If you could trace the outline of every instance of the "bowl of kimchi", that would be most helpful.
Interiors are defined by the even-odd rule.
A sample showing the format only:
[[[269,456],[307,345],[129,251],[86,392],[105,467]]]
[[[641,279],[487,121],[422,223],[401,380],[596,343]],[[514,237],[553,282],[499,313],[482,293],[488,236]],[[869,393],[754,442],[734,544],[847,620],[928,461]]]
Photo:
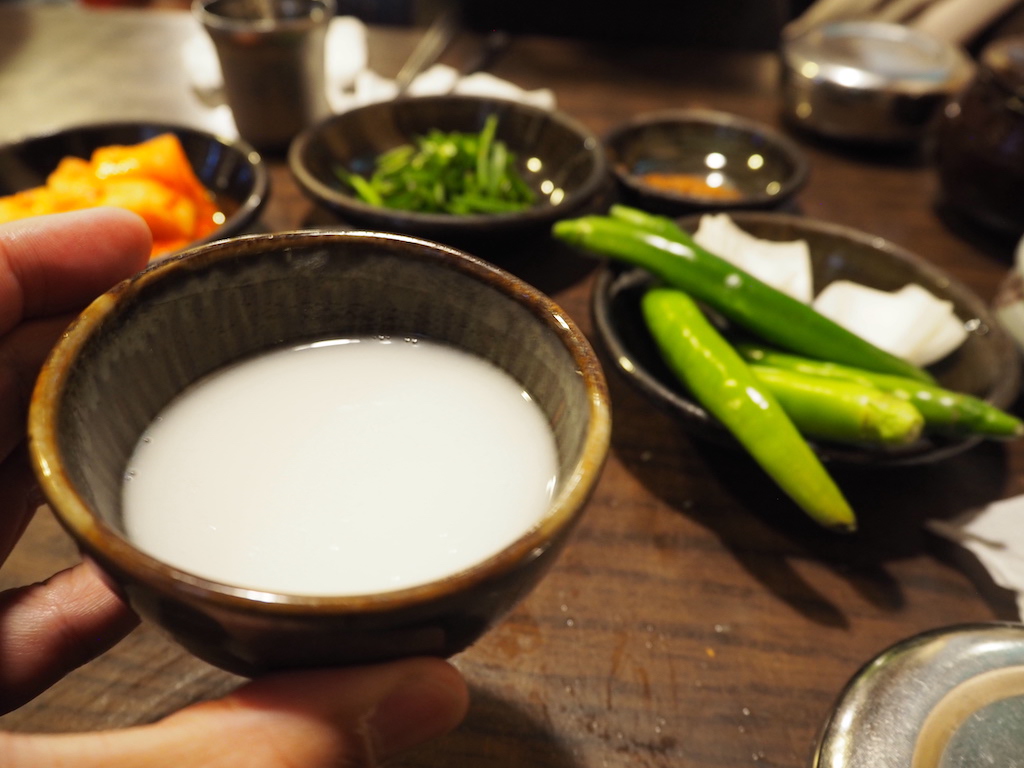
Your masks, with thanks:
[[[241,233],[255,224],[269,192],[269,176],[261,156],[244,141],[225,139],[198,129],[168,124],[123,122],[77,126],[0,146],[0,223],[44,214],[102,206],[122,207],[137,213],[147,222],[153,235],[153,260],[189,247]]]

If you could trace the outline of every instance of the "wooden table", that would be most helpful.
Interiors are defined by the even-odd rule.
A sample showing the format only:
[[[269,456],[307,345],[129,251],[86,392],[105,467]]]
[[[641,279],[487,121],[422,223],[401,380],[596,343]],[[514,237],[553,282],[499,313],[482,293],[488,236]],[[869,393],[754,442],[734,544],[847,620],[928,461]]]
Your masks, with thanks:
[[[871,471],[837,467],[834,472],[860,514],[861,532],[838,539],[807,522],[743,457],[692,439],[609,367],[615,423],[612,455],[583,522],[553,572],[503,624],[456,660],[474,689],[472,711],[458,732],[399,761],[401,766],[589,767],[805,765],[817,731],[846,681],[875,653],[919,631],[964,622],[1017,618],[1013,604],[970,560],[923,529],[925,520],[945,518],[1024,490],[1024,444],[982,446],[935,466]],[[85,12],[74,7],[0,8],[0,140],[99,117],[167,118],[202,126],[206,115],[180,67],[180,45],[195,29],[188,14],[172,11]],[[778,124],[777,65],[774,55],[615,48],[565,40],[514,39],[492,71],[526,88],[551,87],[561,107],[600,134],[637,112],[674,107],[711,107]],[[869,231],[918,252],[991,300],[1010,263],[1010,245],[951,231],[934,211],[935,176],[918,158],[861,154],[802,140],[812,163],[812,178],[796,202],[802,213]],[[193,659],[144,625],[118,647],[0,722],[8,730],[58,731],[102,728],[149,721],[190,702],[226,691],[239,681]],[[592,264],[552,260],[542,249],[520,258],[514,269],[554,297],[589,335]],[[44,511],[0,574],[0,587],[42,578],[76,559],[73,546]],[[261,225],[274,231],[320,222],[324,217],[298,192],[284,164],[274,160],[272,195]],[[371,64],[385,74],[394,74],[413,41],[407,31],[374,28],[370,40]]]

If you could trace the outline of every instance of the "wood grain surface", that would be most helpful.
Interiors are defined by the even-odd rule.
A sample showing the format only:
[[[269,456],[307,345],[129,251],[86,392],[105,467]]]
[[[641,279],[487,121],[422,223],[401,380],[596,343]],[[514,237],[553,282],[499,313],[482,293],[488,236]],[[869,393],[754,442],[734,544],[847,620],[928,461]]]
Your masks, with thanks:
[[[553,571],[507,621],[455,660],[474,689],[471,713],[457,732],[397,762],[409,768],[466,766],[559,768],[805,766],[818,730],[846,681],[883,648],[920,631],[965,622],[1017,618],[1012,601],[962,552],[926,532],[924,525],[1024,491],[1024,444],[984,445],[937,465],[883,470],[832,468],[861,517],[861,531],[853,537],[832,536],[806,520],[744,456],[694,440],[608,366],[615,424],[611,458],[580,528]],[[0,141],[98,117],[167,118],[203,127],[208,117],[181,68],[180,47],[194,27],[187,13],[176,11],[105,11],[101,15],[74,7],[0,7]],[[565,39],[515,38],[491,71],[526,88],[551,87],[561,108],[600,134],[637,113],[664,108],[712,107],[778,125],[777,61],[772,54],[615,47]],[[797,136],[811,158],[811,179],[793,206],[798,212],[872,232],[922,255],[992,300],[1010,264],[1012,246],[948,224],[935,207],[935,178],[924,157],[851,151]],[[149,721],[189,703],[227,691],[239,680],[202,664],[144,625],[112,651],[74,673],[34,702],[0,719],[0,728],[23,731],[91,730]],[[595,264],[548,242],[492,258],[554,296],[593,340],[590,299]],[[75,549],[43,509],[0,574],[2,588],[41,579],[76,560]],[[302,197],[281,159],[272,159],[272,195],[259,227],[268,230],[339,224]],[[372,29],[370,60],[384,75],[396,72],[414,39],[403,29]]]

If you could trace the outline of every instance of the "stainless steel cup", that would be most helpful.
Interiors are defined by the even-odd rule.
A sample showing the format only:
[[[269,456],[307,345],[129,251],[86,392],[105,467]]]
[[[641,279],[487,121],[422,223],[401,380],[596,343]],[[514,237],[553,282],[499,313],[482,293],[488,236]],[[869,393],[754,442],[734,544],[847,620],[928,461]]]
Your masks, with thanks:
[[[973,72],[972,62],[964,49],[904,25],[870,20],[830,22],[784,40],[782,47],[782,114],[793,126],[827,138],[845,142],[881,145],[913,145],[923,140],[935,115],[949,98],[967,83]]]
[[[280,151],[285,149],[292,138],[305,127],[326,116],[328,112],[325,78],[325,38],[328,24],[336,9],[335,0],[193,0],[193,12],[213,41],[222,70],[226,100],[232,111],[240,136],[262,151]]]

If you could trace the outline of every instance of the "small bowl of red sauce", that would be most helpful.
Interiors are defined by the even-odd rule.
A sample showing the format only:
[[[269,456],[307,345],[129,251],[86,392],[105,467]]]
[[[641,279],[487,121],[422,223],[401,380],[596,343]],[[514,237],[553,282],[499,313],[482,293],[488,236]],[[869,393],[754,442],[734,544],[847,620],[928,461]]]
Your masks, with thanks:
[[[629,203],[658,213],[683,215],[697,211],[778,208],[791,199],[806,183],[809,173],[809,164],[803,151],[788,137],[768,126],[730,113],[700,109],[662,111],[640,115],[616,127],[604,140],[609,162],[622,196]]]

